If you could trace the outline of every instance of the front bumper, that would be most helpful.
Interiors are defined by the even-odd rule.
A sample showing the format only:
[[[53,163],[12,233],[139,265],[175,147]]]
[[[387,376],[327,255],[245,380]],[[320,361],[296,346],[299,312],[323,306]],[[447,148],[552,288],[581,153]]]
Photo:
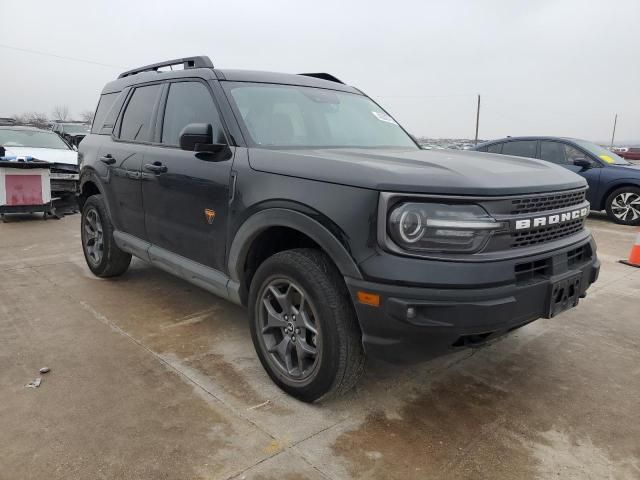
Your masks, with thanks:
[[[586,241],[531,258],[493,262],[489,271],[502,267],[510,271],[503,274],[512,280],[497,286],[491,276],[487,276],[482,284],[477,282],[478,275],[464,276],[464,267],[457,263],[455,267],[463,270],[459,282],[454,285],[406,286],[346,278],[346,282],[353,299],[363,336],[363,343],[367,353],[394,362],[411,362],[437,356],[458,348],[479,345],[542,317],[550,316],[553,285],[566,279],[580,279],[575,298],[584,297],[589,286],[597,280],[600,266],[594,241],[589,237]],[[380,295],[379,307],[359,303],[357,296],[358,291]],[[433,283],[442,277],[427,270],[425,274]],[[440,268],[447,268],[445,261],[440,263]],[[461,285],[467,277],[470,283]],[[478,268],[469,264],[469,268]]]

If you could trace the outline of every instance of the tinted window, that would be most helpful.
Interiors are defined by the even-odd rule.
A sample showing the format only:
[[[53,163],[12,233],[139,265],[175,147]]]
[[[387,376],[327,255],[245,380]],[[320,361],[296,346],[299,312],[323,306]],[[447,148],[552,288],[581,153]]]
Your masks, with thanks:
[[[493,153],[501,153],[502,149],[502,143],[496,143],[498,144],[493,144],[488,146],[487,149],[488,152]]]
[[[217,132],[221,132],[221,125],[216,107],[208,89],[201,82],[180,82],[178,83],[171,83],[166,105],[162,133],[162,143],[173,145],[179,145],[179,134],[186,125],[193,123],[205,123],[213,125],[214,139]]]
[[[148,86],[136,88],[127,106],[123,116],[120,131],[120,138],[123,140],[136,141],[150,141],[152,129],[151,125],[153,109],[161,87],[160,85],[152,85]]]
[[[567,145],[558,142],[546,141],[541,141],[541,159],[558,164],[566,164],[567,162],[565,152],[565,146]]]
[[[528,140],[526,141],[515,141],[504,143],[502,150],[502,154],[518,156],[536,158],[536,145],[537,141],[533,140]]]
[[[97,133],[102,126],[107,115],[114,103],[117,98],[118,93],[110,93],[101,95],[97,109],[95,113],[91,129],[91,133]],[[57,131],[57,126],[55,127]]]

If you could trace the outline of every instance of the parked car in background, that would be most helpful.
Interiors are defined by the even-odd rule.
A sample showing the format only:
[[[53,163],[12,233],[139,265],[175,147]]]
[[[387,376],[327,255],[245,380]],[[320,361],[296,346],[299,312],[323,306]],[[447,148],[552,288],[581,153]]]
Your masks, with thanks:
[[[498,140],[490,141],[476,147],[475,150],[490,153],[534,158],[548,161],[562,166],[583,176],[589,184],[587,195],[592,210],[605,211],[614,222],[626,225],[640,225],[640,166],[632,164],[611,151],[589,141],[562,137],[508,137]]]
[[[78,186],[78,155],[75,149],[56,134],[50,131],[26,126],[0,126],[0,144],[5,148],[5,157],[32,157],[36,159],[46,161],[52,164],[50,172],[52,197],[57,211],[63,212],[67,210],[77,210],[76,194]]]
[[[636,146],[630,147],[623,147],[618,149],[614,148],[613,151],[619,156],[627,160],[636,161],[640,161],[640,147]]]
[[[60,136],[68,143],[76,147],[80,142],[90,131],[90,126],[83,123],[73,122],[54,122],[52,125],[51,130]]]

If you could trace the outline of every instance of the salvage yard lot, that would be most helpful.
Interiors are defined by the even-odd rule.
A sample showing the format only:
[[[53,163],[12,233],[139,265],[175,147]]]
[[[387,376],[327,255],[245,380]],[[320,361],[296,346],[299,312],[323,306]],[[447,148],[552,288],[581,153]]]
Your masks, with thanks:
[[[552,320],[540,320],[483,349],[459,352],[418,366],[400,367],[369,360],[364,380],[348,395],[316,405],[303,404],[282,393],[267,377],[255,355],[244,310],[137,260],[123,277],[106,281],[91,275],[82,256],[78,215],[47,223],[34,216],[15,217],[0,226],[0,479],[169,478],[325,479],[526,478],[640,478],[640,424],[637,420],[640,394],[640,270],[616,263],[627,255],[635,237],[633,229],[612,224],[596,213],[587,221],[596,238],[602,263],[601,277],[578,307]],[[43,366],[52,368],[37,389],[25,388]]]

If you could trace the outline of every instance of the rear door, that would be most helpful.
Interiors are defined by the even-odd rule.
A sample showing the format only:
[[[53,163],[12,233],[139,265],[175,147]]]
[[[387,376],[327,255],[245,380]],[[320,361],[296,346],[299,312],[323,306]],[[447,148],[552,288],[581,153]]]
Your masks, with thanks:
[[[129,95],[122,115],[116,124],[111,138],[99,150],[99,161],[107,166],[108,172],[105,186],[108,190],[108,199],[112,220],[117,229],[143,239],[147,238],[144,223],[144,214],[142,198],[141,169],[145,154],[154,132],[155,118],[162,88],[161,83],[136,87]]]
[[[227,143],[219,113],[208,83],[195,79],[181,80],[165,84],[154,145],[148,147],[143,166],[143,199],[145,207],[145,225],[149,240],[154,245],[220,271],[225,271],[225,249],[230,177],[233,155],[222,161],[208,153],[180,150],[178,143],[179,134],[186,125],[193,123],[207,123],[213,126],[214,142]]]

